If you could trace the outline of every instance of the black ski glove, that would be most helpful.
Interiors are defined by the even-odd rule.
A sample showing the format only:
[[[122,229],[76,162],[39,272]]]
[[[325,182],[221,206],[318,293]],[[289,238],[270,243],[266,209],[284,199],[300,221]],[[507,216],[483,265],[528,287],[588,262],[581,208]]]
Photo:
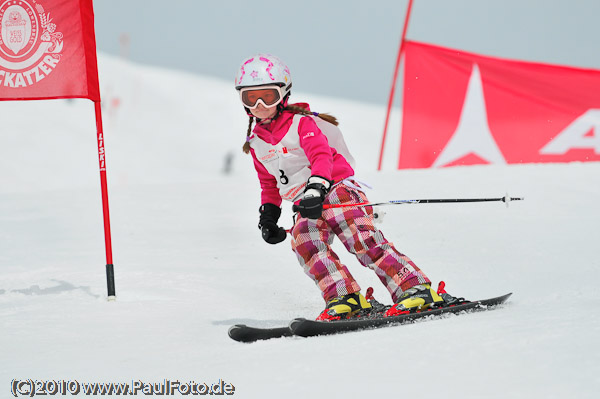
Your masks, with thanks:
[[[284,228],[278,226],[277,222],[281,214],[281,208],[273,204],[265,203],[259,208],[260,216],[258,227],[261,231],[263,240],[270,244],[278,244],[286,239],[287,234]]]
[[[294,210],[298,211],[302,217],[313,219],[317,219],[321,217],[323,210],[323,202],[333,183],[334,182],[319,176],[313,175],[308,179],[304,194],[298,205],[294,207]]]

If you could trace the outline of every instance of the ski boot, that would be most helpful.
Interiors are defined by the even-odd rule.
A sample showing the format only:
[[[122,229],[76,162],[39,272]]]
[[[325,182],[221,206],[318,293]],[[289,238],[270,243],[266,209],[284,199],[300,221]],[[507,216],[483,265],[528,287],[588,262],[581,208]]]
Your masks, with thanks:
[[[328,301],[325,310],[315,319],[319,321],[330,321],[346,319],[357,316],[363,313],[368,313],[371,309],[371,305],[360,292],[349,294],[334,298]]]
[[[385,317],[396,316],[424,310],[432,306],[442,306],[445,300],[435,291],[431,288],[430,284],[420,284],[412,287],[403,292],[396,304],[395,304],[385,312]]]

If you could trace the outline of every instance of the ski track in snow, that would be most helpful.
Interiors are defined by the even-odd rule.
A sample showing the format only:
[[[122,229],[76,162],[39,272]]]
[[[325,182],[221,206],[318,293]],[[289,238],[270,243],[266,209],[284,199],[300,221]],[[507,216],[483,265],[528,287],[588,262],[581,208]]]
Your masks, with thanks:
[[[250,158],[240,152],[248,121],[229,82],[132,64],[101,55],[100,64],[117,297],[116,302],[106,302],[105,260],[93,104],[87,101],[1,102],[0,175],[0,397],[9,397],[12,379],[75,380],[82,382],[160,382],[165,379],[213,383],[221,379],[234,385],[236,398],[278,398],[333,397],[356,398],[424,395],[448,398],[593,398],[600,388],[599,299],[600,262],[597,255],[600,220],[600,163],[457,167],[429,170],[375,172],[384,108],[294,92],[291,101],[308,101],[315,110],[336,114],[358,165],[357,176],[375,187],[368,194],[371,201],[420,198],[524,196],[526,201],[512,203],[509,209],[500,203],[389,206],[381,229],[389,240],[415,261],[434,282],[445,280],[450,293],[476,300],[511,292],[515,293],[502,309],[391,328],[310,339],[290,338],[241,345],[226,336],[229,325],[240,323],[263,326],[285,325],[293,317],[315,317],[324,306],[318,291],[303,273],[287,242],[272,247],[263,242],[257,229],[259,188]],[[360,266],[336,241],[335,247],[364,289],[372,285],[380,302],[391,300],[373,272]],[[285,209],[281,221],[286,228],[291,227],[291,209]],[[398,120],[390,126],[390,134],[399,130]],[[223,173],[228,157],[231,173]]]

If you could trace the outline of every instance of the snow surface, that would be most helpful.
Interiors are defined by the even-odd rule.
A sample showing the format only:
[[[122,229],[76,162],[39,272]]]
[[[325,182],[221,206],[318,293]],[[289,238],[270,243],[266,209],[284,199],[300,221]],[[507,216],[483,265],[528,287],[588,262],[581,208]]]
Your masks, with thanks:
[[[9,398],[12,379],[77,380],[81,382],[160,382],[165,379],[213,383],[221,379],[233,384],[238,398],[374,398],[399,397],[475,398],[593,398],[600,388],[600,295],[599,291],[600,163],[460,167],[441,169],[375,172],[385,108],[295,92],[292,101],[309,101],[315,110],[336,114],[359,166],[357,175],[375,188],[368,195],[374,201],[424,197],[525,196],[507,209],[502,203],[388,206],[382,229],[388,239],[411,258],[435,281],[446,280],[448,292],[474,299],[515,293],[506,306],[498,310],[397,327],[310,339],[290,338],[241,345],[227,337],[228,326],[238,323],[266,326],[282,325],[296,316],[315,317],[323,307],[319,292],[298,264],[288,242],[273,247],[263,242],[256,227],[260,191],[250,158],[240,152],[248,122],[230,82],[131,64],[103,55],[100,63],[117,296],[115,303],[106,301],[104,246],[93,105],[87,100],[0,102],[0,270],[0,398]],[[391,301],[373,272],[360,266],[337,242],[336,250],[364,287],[373,286],[380,301]],[[285,209],[282,225],[291,227],[291,210]],[[389,131],[397,133],[399,113]],[[223,173],[230,158],[231,173]]]

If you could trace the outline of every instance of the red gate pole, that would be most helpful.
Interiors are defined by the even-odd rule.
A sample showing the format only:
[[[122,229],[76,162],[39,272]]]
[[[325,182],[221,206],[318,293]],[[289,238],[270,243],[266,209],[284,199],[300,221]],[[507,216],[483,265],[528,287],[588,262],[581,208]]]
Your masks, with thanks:
[[[100,101],[94,101],[96,121],[98,146],[99,165],[101,185],[105,240],[106,258],[106,270],[107,280],[108,300],[116,300],[114,274],[114,267],[112,257],[112,247],[110,225],[107,182],[105,153],[103,129],[102,124],[101,105]]]
[[[385,122],[379,157],[378,165],[377,170],[381,170],[384,150],[389,120],[390,115],[395,93],[395,87],[397,79],[402,54],[410,16],[413,2],[413,0],[409,0],[409,2],[406,13],[405,18],[404,25],[399,48],[396,61],[390,93],[389,97]]]

